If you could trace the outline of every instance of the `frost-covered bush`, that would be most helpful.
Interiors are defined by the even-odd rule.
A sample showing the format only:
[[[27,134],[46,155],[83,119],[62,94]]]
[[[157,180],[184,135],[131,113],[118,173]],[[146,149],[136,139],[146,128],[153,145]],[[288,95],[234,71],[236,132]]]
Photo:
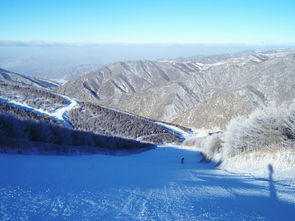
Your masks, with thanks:
[[[213,159],[217,157],[220,155],[222,147],[222,141],[223,133],[216,133],[206,137],[201,144],[202,151],[205,155],[207,159]]]
[[[192,137],[184,141],[182,145],[184,146],[197,148],[196,149],[201,152],[202,152],[206,159],[209,160],[215,160],[219,161],[220,156],[221,154],[223,139],[224,133],[221,131],[217,132],[215,132],[201,135],[201,136]]]
[[[236,155],[241,152],[245,148],[243,143],[244,139],[244,134],[243,132],[244,128],[244,124],[246,121],[246,117],[237,117],[233,119],[232,119],[227,126],[225,136],[224,135],[223,153],[224,157],[228,157],[231,156]]]
[[[247,117],[238,117],[231,120],[227,127],[227,130],[224,138],[223,153],[224,158],[230,157],[238,154],[255,150],[265,150],[272,146],[279,145],[282,143],[283,135],[283,125],[285,121],[287,114],[286,107],[284,106],[277,107],[273,106],[269,106],[261,109],[258,109],[253,112]]]
[[[295,149],[295,104],[291,104],[288,110],[288,115],[285,120],[284,122],[283,129],[283,140],[286,147]]]

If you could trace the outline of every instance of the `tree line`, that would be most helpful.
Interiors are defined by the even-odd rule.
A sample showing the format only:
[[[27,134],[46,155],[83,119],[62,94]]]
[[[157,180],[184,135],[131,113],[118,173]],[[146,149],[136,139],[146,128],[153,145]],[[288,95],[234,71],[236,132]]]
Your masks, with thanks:
[[[115,150],[133,150],[152,147],[154,146],[148,143],[144,143],[133,140],[116,137],[111,137],[99,135],[92,133],[83,131],[73,130],[58,126],[43,122],[38,122],[27,120],[21,120],[13,116],[6,114],[0,114],[0,143],[1,149],[5,148],[8,149],[18,148],[19,150],[31,148],[27,145],[32,145],[40,152],[53,151],[58,154],[62,152],[66,152],[70,155],[72,149],[78,150],[83,153],[97,151],[102,149]],[[49,144],[53,144],[51,149]]]

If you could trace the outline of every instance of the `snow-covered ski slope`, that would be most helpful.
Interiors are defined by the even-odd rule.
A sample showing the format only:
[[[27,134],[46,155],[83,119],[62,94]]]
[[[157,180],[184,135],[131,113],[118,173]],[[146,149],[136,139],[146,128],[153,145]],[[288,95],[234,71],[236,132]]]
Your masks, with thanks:
[[[61,96],[67,100],[69,102],[66,105],[62,106],[54,111],[55,112],[49,113],[50,116],[58,119],[62,121],[67,128],[72,128],[72,126],[68,120],[68,118],[67,113],[71,110],[77,106],[77,101],[72,98],[59,94],[56,94],[60,96]]]
[[[11,104],[17,107],[28,111],[32,111],[36,113],[41,115],[45,115],[51,118],[59,121],[63,124],[68,128],[72,128],[72,126],[68,120],[67,113],[75,107],[77,106],[77,102],[73,99],[69,97],[60,94],[54,93],[66,99],[67,101],[67,103],[66,104],[59,107],[55,110],[53,112],[49,112],[41,109],[37,109],[27,105],[28,104],[18,102],[13,100],[10,100],[3,98],[0,97],[0,101],[3,102],[10,104]]]
[[[167,130],[171,132],[171,133],[175,135],[184,141],[185,140],[191,137],[194,137],[198,135],[196,134],[200,134],[194,131],[192,132],[187,132],[178,127],[164,123],[160,122],[156,122],[157,125],[158,123],[158,125],[163,127]]]
[[[153,150],[138,154],[125,156],[90,155],[69,157],[63,156],[4,155],[0,155],[0,220],[121,220],[193,220],[294,220],[295,214],[295,184],[273,181],[271,169],[269,179],[261,179],[245,176],[231,174],[215,168],[210,164],[200,163],[201,156],[198,152],[174,147],[160,147]],[[180,159],[184,157],[184,164],[180,164]]]

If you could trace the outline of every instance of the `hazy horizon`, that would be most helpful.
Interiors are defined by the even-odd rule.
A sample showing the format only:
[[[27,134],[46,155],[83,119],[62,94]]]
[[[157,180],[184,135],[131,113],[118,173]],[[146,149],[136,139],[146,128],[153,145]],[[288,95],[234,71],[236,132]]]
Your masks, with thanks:
[[[295,19],[295,2],[288,0],[277,1],[273,0],[250,1],[214,0],[203,1],[195,0],[173,1],[164,0],[160,1],[152,0],[147,1],[123,0],[96,1],[92,0],[82,1],[57,0],[47,1],[30,0],[25,1],[16,0],[1,2],[0,24],[1,28],[0,43],[0,67],[9,70],[33,76],[48,76],[56,78],[70,68],[84,64],[96,64],[105,65],[116,61],[137,60],[144,59],[155,60],[159,59],[209,55],[213,54],[234,53],[247,50],[264,50],[295,47],[295,30],[293,26]]]
[[[137,60],[148,60],[173,59],[182,57],[201,56],[205,56],[219,54],[233,54],[248,50],[273,50],[281,48],[294,48],[294,46],[282,45],[256,45],[234,44],[84,44],[82,45],[58,43],[50,44],[42,42],[35,43],[17,42],[7,42],[0,41],[0,68],[1,68],[27,75],[34,76],[40,76],[50,78],[59,78],[71,68],[85,64],[93,64],[106,65],[110,63],[118,61]]]

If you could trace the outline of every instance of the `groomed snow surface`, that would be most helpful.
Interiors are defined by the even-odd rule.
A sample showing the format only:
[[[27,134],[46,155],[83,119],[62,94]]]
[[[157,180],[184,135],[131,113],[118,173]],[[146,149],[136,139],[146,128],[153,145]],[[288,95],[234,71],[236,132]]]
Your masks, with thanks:
[[[282,182],[276,182],[272,180],[273,170],[269,168],[269,179],[264,179],[232,174],[215,168],[212,164],[200,163],[201,155],[195,151],[173,147],[160,147],[153,150],[138,154],[125,156],[92,155],[76,156],[49,156],[27,155],[0,155],[0,220],[129,220],[241,220],[295,220],[295,185]],[[184,164],[180,164],[181,157],[185,157]]]

